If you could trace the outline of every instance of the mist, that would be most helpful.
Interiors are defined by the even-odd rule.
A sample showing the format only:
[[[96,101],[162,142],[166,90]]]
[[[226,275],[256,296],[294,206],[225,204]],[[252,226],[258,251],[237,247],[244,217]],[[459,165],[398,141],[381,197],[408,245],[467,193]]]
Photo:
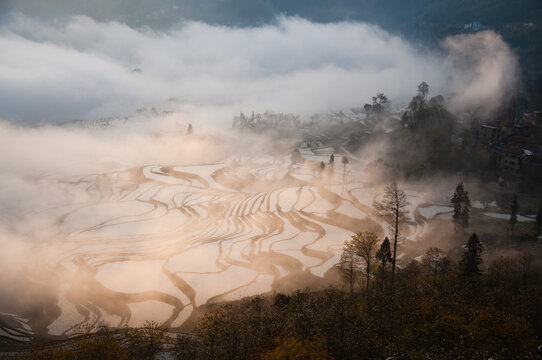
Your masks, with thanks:
[[[450,73],[448,89],[450,93],[448,103],[451,110],[457,112],[475,109],[484,117],[490,116],[495,110],[508,104],[508,100],[513,97],[518,85],[518,59],[509,47],[503,40],[501,36],[493,32],[483,32],[474,34],[453,36],[444,39],[443,46],[450,54],[449,59],[454,70]]]

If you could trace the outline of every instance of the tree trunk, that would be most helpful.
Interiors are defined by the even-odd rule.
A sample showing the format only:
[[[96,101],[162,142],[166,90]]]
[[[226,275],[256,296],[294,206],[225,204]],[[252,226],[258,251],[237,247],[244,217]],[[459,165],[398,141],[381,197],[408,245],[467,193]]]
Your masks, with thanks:
[[[394,288],[395,275],[396,261],[396,254],[398,238],[398,233],[399,213],[399,209],[397,206],[395,213],[395,224],[394,245],[393,253],[392,272],[392,291]],[[397,201],[398,203],[398,198]]]

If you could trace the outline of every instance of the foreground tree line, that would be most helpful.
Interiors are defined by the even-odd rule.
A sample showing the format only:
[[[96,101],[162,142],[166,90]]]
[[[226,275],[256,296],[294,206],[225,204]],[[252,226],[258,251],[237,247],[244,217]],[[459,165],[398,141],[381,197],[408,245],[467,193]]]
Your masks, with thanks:
[[[172,336],[151,323],[140,329],[108,330],[105,326],[92,336],[42,351],[34,351],[15,358],[26,359],[151,359],[166,351],[168,358],[183,359],[383,359],[400,359],[537,359],[536,349],[542,342],[542,272],[534,266],[533,257],[525,253],[517,257],[503,257],[483,266],[483,246],[473,233],[464,246],[462,257],[455,262],[438,249],[430,247],[420,261],[413,260],[402,267],[397,267],[392,289],[390,266],[381,266],[388,261],[391,251],[385,250],[387,260],[370,265],[375,267],[374,275],[366,266],[354,267],[354,287],[349,277],[344,286],[320,291],[297,291],[293,293],[253,297],[222,305],[204,315],[193,333]],[[344,252],[349,252],[352,242],[373,242],[375,235],[371,233],[357,233],[345,246]],[[361,254],[367,249],[355,247],[354,255],[366,260]]]
[[[420,262],[413,260],[401,268],[397,267],[394,288],[389,281],[391,274],[389,267],[381,267],[374,273],[375,285],[369,286],[369,264],[354,270],[359,287],[351,286],[352,281],[349,277],[344,288],[317,292],[299,291],[289,295],[278,294],[270,298],[255,297],[237,303],[225,305],[207,314],[200,323],[194,338],[184,359],[384,359],[390,355],[396,358],[421,359],[535,359],[542,332],[542,277],[540,271],[534,268],[532,255],[524,254],[516,258],[502,258],[492,262],[483,270],[483,247],[476,234],[472,234],[465,245],[462,257],[455,263],[437,248],[429,248]],[[350,252],[354,242],[354,254],[367,263],[367,252],[376,235],[369,233],[358,233],[346,244],[344,252]],[[365,244],[357,248],[356,243]]]
[[[514,256],[505,256],[484,262],[484,246],[475,233],[467,233],[471,206],[469,196],[462,183],[458,184],[450,201],[454,211],[452,219],[458,232],[466,235],[459,258],[451,258],[439,248],[429,247],[419,261],[413,260],[398,267],[397,245],[409,206],[405,193],[393,182],[373,206],[389,225],[390,238],[379,239],[376,233],[358,232],[345,242],[340,261],[336,268],[342,275],[344,286],[317,292],[299,291],[289,295],[279,294],[272,297],[256,297],[223,306],[207,314],[199,324],[195,337],[185,344],[185,352],[178,354],[181,359],[364,359],[501,359],[539,359],[536,350],[542,341],[542,270],[537,268],[534,256],[526,251]],[[512,233],[518,206],[516,197],[511,204],[511,221]]]

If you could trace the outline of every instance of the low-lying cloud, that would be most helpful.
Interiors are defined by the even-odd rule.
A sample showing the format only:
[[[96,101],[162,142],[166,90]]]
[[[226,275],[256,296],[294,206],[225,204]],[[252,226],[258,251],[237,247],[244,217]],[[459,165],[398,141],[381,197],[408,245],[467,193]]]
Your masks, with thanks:
[[[443,42],[443,47],[449,52],[449,61],[453,64],[449,79],[448,89],[450,93],[448,103],[451,109],[459,111],[466,109],[475,109],[483,116],[489,116],[496,109],[506,104],[506,101],[514,95],[514,90],[517,85],[518,73],[518,64],[517,59],[510,48],[503,40],[501,36],[493,32],[481,32],[476,34],[462,35],[446,38]]]
[[[416,85],[422,81],[429,82],[435,94],[464,89],[477,94],[476,100],[493,102],[500,97],[509,81],[488,82],[488,76],[505,77],[504,73],[514,73],[515,61],[507,45],[496,35],[489,32],[449,39],[444,43],[449,55],[442,56],[422,49],[375,26],[363,23],[349,22],[321,24],[294,17],[280,17],[274,24],[250,28],[214,26],[198,22],[185,22],[162,33],[148,28],[137,29],[115,22],[102,23],[85,16],[79,16],[53,21],[38,20],[19,14],[12,14],[0,27],[0,118],[24,124],[54,123],[78,119],[91,119],[132,114],[138,108],[155,106],[164,109],[176,110],[188,106],[194,108],[213,124],[228,124],[232,116],[242,110],[292,112],[304,115],[348,107],[361,106],[377,92],[383,92],[396,103],[406,102],[415,93]],[[493,45],[479,48],[471,56],[475,61],[456,61],[476,46],[489,43],[483,39],[490,39]],[[479,73],[476,69],[483,68],[492,63],[491,73]],[[463,97],[459,96],[454,104],[464,104]],[[454,79],[452,88],[448,88],[449,78]]]

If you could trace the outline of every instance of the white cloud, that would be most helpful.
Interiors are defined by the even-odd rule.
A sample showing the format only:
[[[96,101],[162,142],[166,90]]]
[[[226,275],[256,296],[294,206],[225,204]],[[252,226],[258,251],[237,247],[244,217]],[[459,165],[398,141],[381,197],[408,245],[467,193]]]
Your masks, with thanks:
[[[485,31],[474,34],[449,37],[443,41],[443,46],[449,53],[449,60],[452,64],[452,70],[449,76],[448,90],[450,91],[449,104],[452,110],[460,111],[466,109],[477,109],[480,114],[488,116],[506,100],[514,95],[514,90],[517,85],[518,75],[518,62],[516,57],[500,35],[490,31]]]
[[[65,21],[43,22],[17,14],[3,25],[0,34],[0,116],[11,120],[31,122],[49,121],[56,122],[65,120],[129,114],[139,107],[161,105],[172,96],[186,103],[219,108],[226,119],[240,110],[260,110],[271,109],[306,114],[344,107],[361,105],[379,90],[396,100],[406,100],[414,93],[416,84],[424,80],[438,90],[446,77],[440,58],[419,51],[409,43],[374,26],[358,23],[317,24],[298,18],[278,18],[276,24],[252,28],[238,28],[214,26],[196,22],[188,22],[162,33],[147,29],[133,29],[117,22],[99,23],[87,17],[72,17]]]

